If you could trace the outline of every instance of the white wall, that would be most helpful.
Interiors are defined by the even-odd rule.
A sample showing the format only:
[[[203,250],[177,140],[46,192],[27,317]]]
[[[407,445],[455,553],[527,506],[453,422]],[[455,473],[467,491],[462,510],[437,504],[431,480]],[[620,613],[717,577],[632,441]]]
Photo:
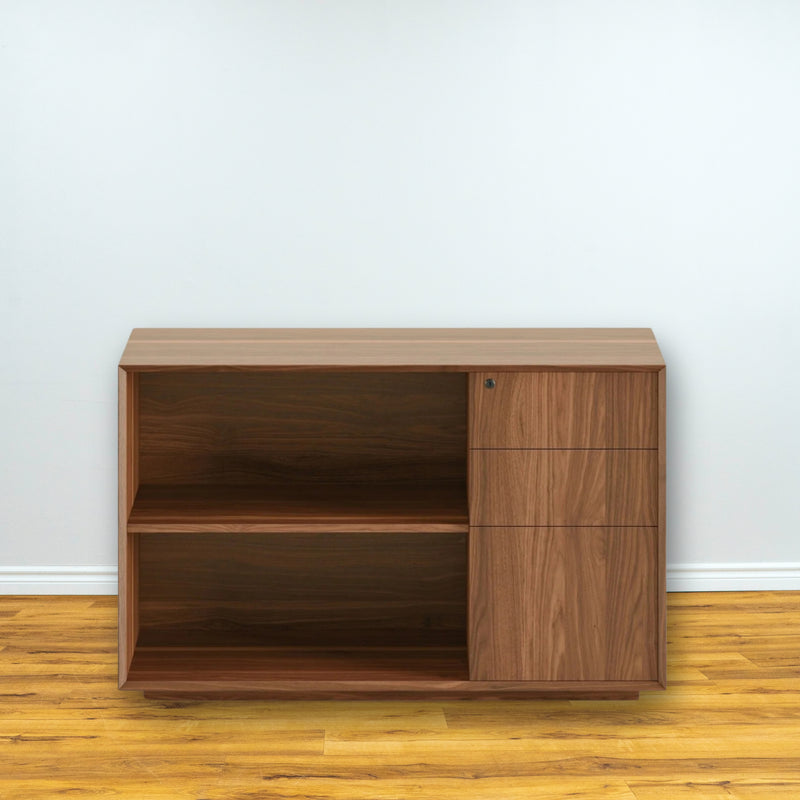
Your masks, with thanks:
[[[329,2],[210,0],[204,2],[7,0],[0,5],[0,512],[0,589],[24,591],[38,579],[40,591],[112,587],[116,550],[116,363],[132,326],[650,326],[659,338],[669,373],[669,556],[673,588],[771,586],[800,588],[797,278],[800,251],[800,4],[785,0],[658,0],[651,2],[344,0]]]

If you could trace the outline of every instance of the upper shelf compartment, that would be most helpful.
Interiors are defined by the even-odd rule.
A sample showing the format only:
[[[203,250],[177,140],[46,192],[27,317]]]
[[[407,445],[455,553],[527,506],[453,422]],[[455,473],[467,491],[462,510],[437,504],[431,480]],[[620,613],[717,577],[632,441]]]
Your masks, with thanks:
[[[178,371],[174,372],[142,372],[137,375],[138,491],[128,522],[130,532],[226,530],[231,531],[309,530],[466,531],[466,375],[457,373]]]

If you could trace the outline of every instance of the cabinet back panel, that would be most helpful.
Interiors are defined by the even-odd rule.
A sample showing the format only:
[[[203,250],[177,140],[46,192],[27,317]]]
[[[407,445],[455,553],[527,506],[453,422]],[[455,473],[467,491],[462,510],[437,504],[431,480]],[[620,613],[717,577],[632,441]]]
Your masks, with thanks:
[[[466,534],[350,534],[346,533],[248,534],[139,534],[140,645],[339,645],[344,646],[441,644],[466,645]]]
[[[456,373],[353,373],[267,372],[149,373],[140,373],[139,442],[141,483],[174,484],[253,484],[279,480],[352,481],[466,480],[466,374]]]

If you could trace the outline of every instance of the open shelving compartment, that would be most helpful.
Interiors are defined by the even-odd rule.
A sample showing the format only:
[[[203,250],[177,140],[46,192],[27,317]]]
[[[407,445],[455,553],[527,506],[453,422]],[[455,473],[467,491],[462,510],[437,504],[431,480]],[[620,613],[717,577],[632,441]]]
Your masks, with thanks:
[[[152,692],[178,691],[245,694],[265,689],[301,697],[305,685],[346,694],[348,681],[358,688],[427,685],[468,680],[466,628],[467,585],[466,374],[462,372],[409,372],[235,370],[126,372],[125,450],[120,460],[127,473],[128,499],[123,509],[127,573],[121,580],[130,619],[125,687]]]

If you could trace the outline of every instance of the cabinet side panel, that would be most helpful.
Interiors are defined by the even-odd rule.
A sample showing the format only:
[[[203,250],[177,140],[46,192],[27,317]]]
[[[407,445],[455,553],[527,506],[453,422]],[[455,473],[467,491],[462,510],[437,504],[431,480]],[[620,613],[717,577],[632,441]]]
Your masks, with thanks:
[[[667,616],[666,575],[666,369],[662,368],[658,373],[658,548],[656,585],[657,589],[658,618],[657,639],[658,665],[658,681],[666,689],[667,671]]]
[[[656,621],[655,603],[650,583],[656,557],[656,528],[512,528],[472,528],[470,534],[469,664],[471,680],[570,680],[593,681],[618,680],[653,680],[657,671],[652,643]]]
[[[136,537],[127,535],[127,523],[138,487],[138,376],[118,367],[118,595],[118,673],[120,686],[125,682],[138,632],[137,588],[136,583],[138,550]]]

